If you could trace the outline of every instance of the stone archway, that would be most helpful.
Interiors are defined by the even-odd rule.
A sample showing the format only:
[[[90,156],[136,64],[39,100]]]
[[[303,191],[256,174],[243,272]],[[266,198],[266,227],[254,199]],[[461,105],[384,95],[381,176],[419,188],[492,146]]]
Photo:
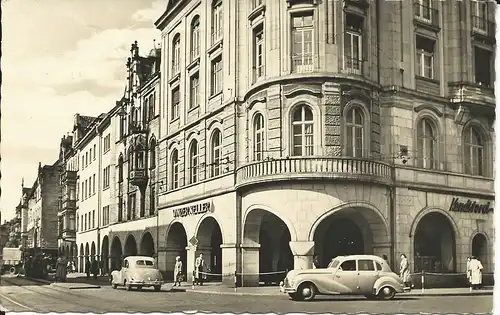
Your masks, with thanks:
[[[291,237],[290,230],[286,223],[276,215],[266,210],[260,209],[254,209],[249,212],[244,221],[243,234],[243,267],[242,284],[245,286],[255,286],[262,282],[266,283],[279,282],[285,277],[287,271],[294,268],[294,258],[290,246]]]
[[[78,269],[80,273],[84,272],[84,247],[83,243],[81,244],[80,245],[79,260],[79,264]]]
[[[104,236],[103,240],[102,241],[102,246],[101,251],[103,266],[103,272],[104,274],[108,274],[109,272],[109,240],[108,236]]]
[[[138,253],[137,247],[137,243],[133,235],[129,234],[126,239],[125,243],[124,252],[124,257],[133,256],[137,255]]]
[[[92,242],[91,247],[91,252],[90,256],[92,257],[90,257],[91,263],[95,258],[96,260],[96,246],[95,242]]]
[[[473,256],[480,260],[483,266],[483,272],[488,271],[489,259],[488,241],[486,237],[483,233],[476,233],[472,239],[471,246],[471,252],[472,256]]]
[[[144,233],[141,239],[140,248],[140,255],[152,257],[156,256],[155,255],[155,246],[153,238],[150,232],[145,232],[147,233]]]
[[[173,279],[173,274],[175,263],[175,257],[179,255],[183,265],[183,274],[187,275],[187,252],[186,248],[188,245],[187,235],[184,226],[179,222],[175,222],[170,225],[166,238],[166,264],[165,268],[166,272],[166,277],[169,281]],[[190,265],[190,269],[192,268]]]
[[[84,263],[83,267],[84,266],[83,270],[85,271],[85,268],[90,268],[90,266],[87,266],[87,261],[89,258],[90,252],[89,243],[86,243],[85,248],[85,256]]]
[[[119,270],[121,267],[121,262],[123,257],[122,246],[120,239],[116,236],[115,236],[112,241],[111,246],[111,251],[110,249],[111,254],[110,261],[110,267],[111,271],[115,270]]]
[[[431,211],[421,217],[416,226],[413,240],[414,266],[414,271],[417,272],[423,271],[444,273],[456,271],[456,235],[451,221],[444,215],[437,211]]]
[[[351,205],[344,205],[340,208],[334,209],[322,215],[313,227],[311,231],[310,236],[314,242],[314,255],[318,256],[321,267],[326,267],[333,258],[340,255],[369,254],[376,255],[381,257],[384,255],[390,256],[390,238],[386,221],[380,214],[377,209],[361,204]]]
[[[221,228],[215,218],[208,216],[203,218],[197,230],[196,235],[198,242],[196,256],[203,254],[205,262],[210,271],[210,273],[217,274],[217,276],[212,275],[206,279],[218,281],[222,281],[222,252],[221,245],[223,244]]]

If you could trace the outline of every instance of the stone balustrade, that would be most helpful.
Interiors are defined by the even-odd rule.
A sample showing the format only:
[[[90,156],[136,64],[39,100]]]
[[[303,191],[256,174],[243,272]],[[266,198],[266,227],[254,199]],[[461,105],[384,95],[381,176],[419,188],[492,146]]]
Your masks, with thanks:
[[[302,179],[323,179],[354,180],[384,184],[391,184],[392,180],[391,170],[391,166],[385,163],[373,160],[344,157],[295,157],[291,158],[270,159],[251,163],[239,167],[236,171],[236,188],[248,185],[271,181],[280,181]]]

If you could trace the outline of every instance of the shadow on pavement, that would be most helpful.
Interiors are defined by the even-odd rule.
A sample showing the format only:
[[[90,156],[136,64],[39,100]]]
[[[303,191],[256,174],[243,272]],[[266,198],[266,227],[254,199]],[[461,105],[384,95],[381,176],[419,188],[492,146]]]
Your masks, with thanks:
[[[0,277],[0,286],[4,287],[15,286],[45,286],[49,285],[48,283],[38,282],[32,281],[23,277],[9,276],[4,276]]]
[[[331,298],[323,297],[314,297],[316,298],[312,301],[322,302],[343,301],[366,301],[367,303],[372,302],[378,302],[399,301],[403,301],[420,300],[419,298],[413,297],[396,297],[392,300],[384,301],[386,300],[370,300],[363,297],[354,297],[350,298],[346,297],[342,298],[336,297],[329,297]]]

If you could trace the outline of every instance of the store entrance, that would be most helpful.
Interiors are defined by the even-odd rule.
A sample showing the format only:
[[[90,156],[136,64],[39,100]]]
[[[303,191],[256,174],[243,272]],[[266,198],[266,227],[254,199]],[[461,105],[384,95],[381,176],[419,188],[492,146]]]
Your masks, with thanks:
[[[321,267],[326,267],[331,260],[336,257],[346,255],[364,254],[364,241],[362,232],[356,223],[347,218],[337,218],[332,220],[323,237],[323,245],[321,248],[321,254],[319,258],[320,259]]]

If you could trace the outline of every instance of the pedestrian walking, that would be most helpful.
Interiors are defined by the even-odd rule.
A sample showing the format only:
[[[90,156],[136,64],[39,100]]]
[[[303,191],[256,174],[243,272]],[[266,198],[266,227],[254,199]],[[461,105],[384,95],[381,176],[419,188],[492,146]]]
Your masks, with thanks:
[[[471,284],[473,290],[478,290],[482,283],[482,271],[483,267],[479,259],[472,255],[469,267],[470,268],[471,278],[470,280]]]
[[[182,267],[183,267],[182,261],[180,260],[180,256],[177,256],[174,268],[174,286],[180,286],[182,281],[183,281]]]
[[[204,272],[206,269],[206,265],[203,256],[203,254],[200,254],[199,257],[196,258],[195,263],[195,284],[197,284],[201,286],[203,285],[203,280]]]
[[[404,284],[406,290],[407,289],[411,289],[412,285],[411,284],[411,278],[408,260],[405,254],[401,254],[400,257],[401,258],[400,265],[400,277]]]
[[[470,268],[471,258],[469,255],[467,258],[466,269],[466,271],[467,283],[469,287],[472,287],[471,282],[471,270]]]
[[[85,267],[86,279],[89,279],[90,278],[91,266],[90,260],[87,258],[85,258]]]
[[[316,269],[321,267],[319,256],[320,255],[315,255],[313,259],[313,268]]]
[[[99,264],[95,258],[93,258],[91,266],[91,271],[93,275],[94,280],[96,280],[98,275],[99,269]]]
[[[65,282],[68,268],[68,263],[63,253],[57,260],[56,263],[56,269],[55,280]]]

